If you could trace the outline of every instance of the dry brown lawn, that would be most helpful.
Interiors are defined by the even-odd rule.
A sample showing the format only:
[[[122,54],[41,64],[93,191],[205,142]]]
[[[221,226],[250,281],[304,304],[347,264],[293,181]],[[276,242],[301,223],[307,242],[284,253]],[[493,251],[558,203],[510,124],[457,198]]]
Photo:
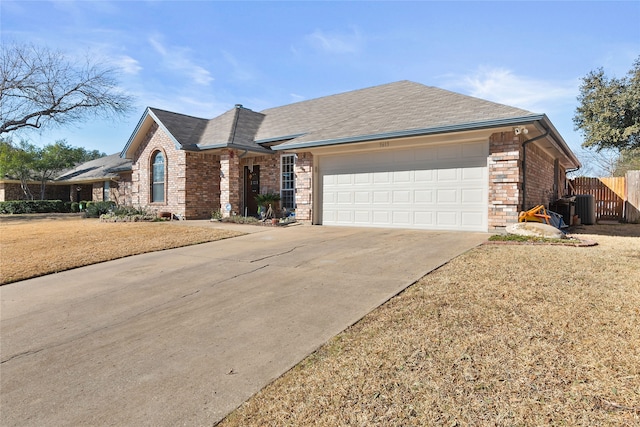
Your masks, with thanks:
[[[0,217],[0,285],[78,267],[143,253],[213,241],[238,235],[241,233],[203,227],[186,227],[172,222],[104,223],[96,219],[88,219],[67,215],[17,215]]]
[[[316,351],[300,364],[253,397],[223,421],[220,426],[346,426],[544,426],[549,425],[592,426],[640,426],[640,225],[582,227],[579,232],[600,244],[592,247],[485,245],[460,256],[424,278]]]

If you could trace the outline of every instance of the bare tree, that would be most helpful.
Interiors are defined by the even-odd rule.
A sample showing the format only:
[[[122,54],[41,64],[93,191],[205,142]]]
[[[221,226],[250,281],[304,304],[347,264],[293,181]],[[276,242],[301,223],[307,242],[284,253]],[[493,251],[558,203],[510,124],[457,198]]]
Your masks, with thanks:
[[[600,150],[586,148],[582,148],[576,153],[582,164],[582,168],[573,174],[575,176],[608,177],[613,176],[619,161],[620,154],[616,149],[604,148]]]
[[[130,110],[133,100],[119,89],[116,78],[117,70],[95,62],[88,58],[82,63],[76,63],[59,51],[33,45],[3,44],[0,47],[0,135],[12,132],[22,128],[33,128],[38,129],[44,126],[66,124],[82,121],[92,116],[111,117],[121,115]]]

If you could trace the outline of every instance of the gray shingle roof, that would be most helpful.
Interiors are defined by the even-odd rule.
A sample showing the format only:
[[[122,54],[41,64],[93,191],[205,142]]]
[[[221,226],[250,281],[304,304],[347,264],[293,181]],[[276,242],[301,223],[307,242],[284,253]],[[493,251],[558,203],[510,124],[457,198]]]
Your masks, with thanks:
[[[117,153],[80,164],[69,170],[63,172],[54,180],[59,181],[79,181],[104,180],[118,177],[119,172],[131,171],[132,167],[132,160],[121,158],[119,153]]]
[[[198,143],[200,148],[205,148],[208,146],[217,146],[221,144],[234,146],[237,148],[244,147],[248,149],[257,149],[262,150],[262,148],[254,142],[256,133],[260,126],[264,118],[264,114],[252,111],[241,106],[237,105],[234,109],[230,110],[208,122],[207,126]]]
[[[491,122],[541,117],[529,111],[409,81],[401,81],[378,86],[337,94],[255,112],[238,105],[234,108],[211,120],[193,117],[153,108],[148,109],[169,132],[183,149],[200,149],[229,147],[260,151],[269,151],[258,144],[270,142],[280,142],[275,148],[279,150],[300,146],[306,147],[334,142],[349,142],[405,133],[426,131],[436,129],[452,129],[466,125],[491,126]]]
[[[369,135],[377,135],[415,129],[425,129],[483,122],[500,119],[517,118],[537,115],[529,111],[492,102],[409,81],[402,81],[301,102],[262,111],[266,117],[256,137],[257,141],[274,139],[294,135],[300,135],[279,147],[305,142],[333,140]]]
[[[163,110],[155,108],[148,108],[158,119],[161,123],[183,148],[189,148],[197,144],[207,125],[208,120],[204,119]]]

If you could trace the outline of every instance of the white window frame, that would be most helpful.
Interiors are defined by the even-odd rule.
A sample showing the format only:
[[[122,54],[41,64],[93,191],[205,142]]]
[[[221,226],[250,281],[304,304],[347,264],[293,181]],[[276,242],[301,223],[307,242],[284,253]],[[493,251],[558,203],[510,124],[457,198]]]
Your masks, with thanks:
[[[296,187],[295,170],[297,154],[284,154],[281,156],[280,167],[280,186],[281,206],[288,209],[296,209]],[[289,206],[285,203],[288,193],[290,193],[291,206]],[[291,170],[285,170],[290,166]]]

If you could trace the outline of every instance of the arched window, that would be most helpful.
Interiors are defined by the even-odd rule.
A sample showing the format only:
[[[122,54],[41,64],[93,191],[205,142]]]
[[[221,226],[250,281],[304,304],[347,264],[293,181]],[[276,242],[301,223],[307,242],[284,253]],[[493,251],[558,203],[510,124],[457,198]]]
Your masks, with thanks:
[[[165,159],[162,152],[158,151],[153,155],[152,160],[151,187],[151,202],[165,202]]]

